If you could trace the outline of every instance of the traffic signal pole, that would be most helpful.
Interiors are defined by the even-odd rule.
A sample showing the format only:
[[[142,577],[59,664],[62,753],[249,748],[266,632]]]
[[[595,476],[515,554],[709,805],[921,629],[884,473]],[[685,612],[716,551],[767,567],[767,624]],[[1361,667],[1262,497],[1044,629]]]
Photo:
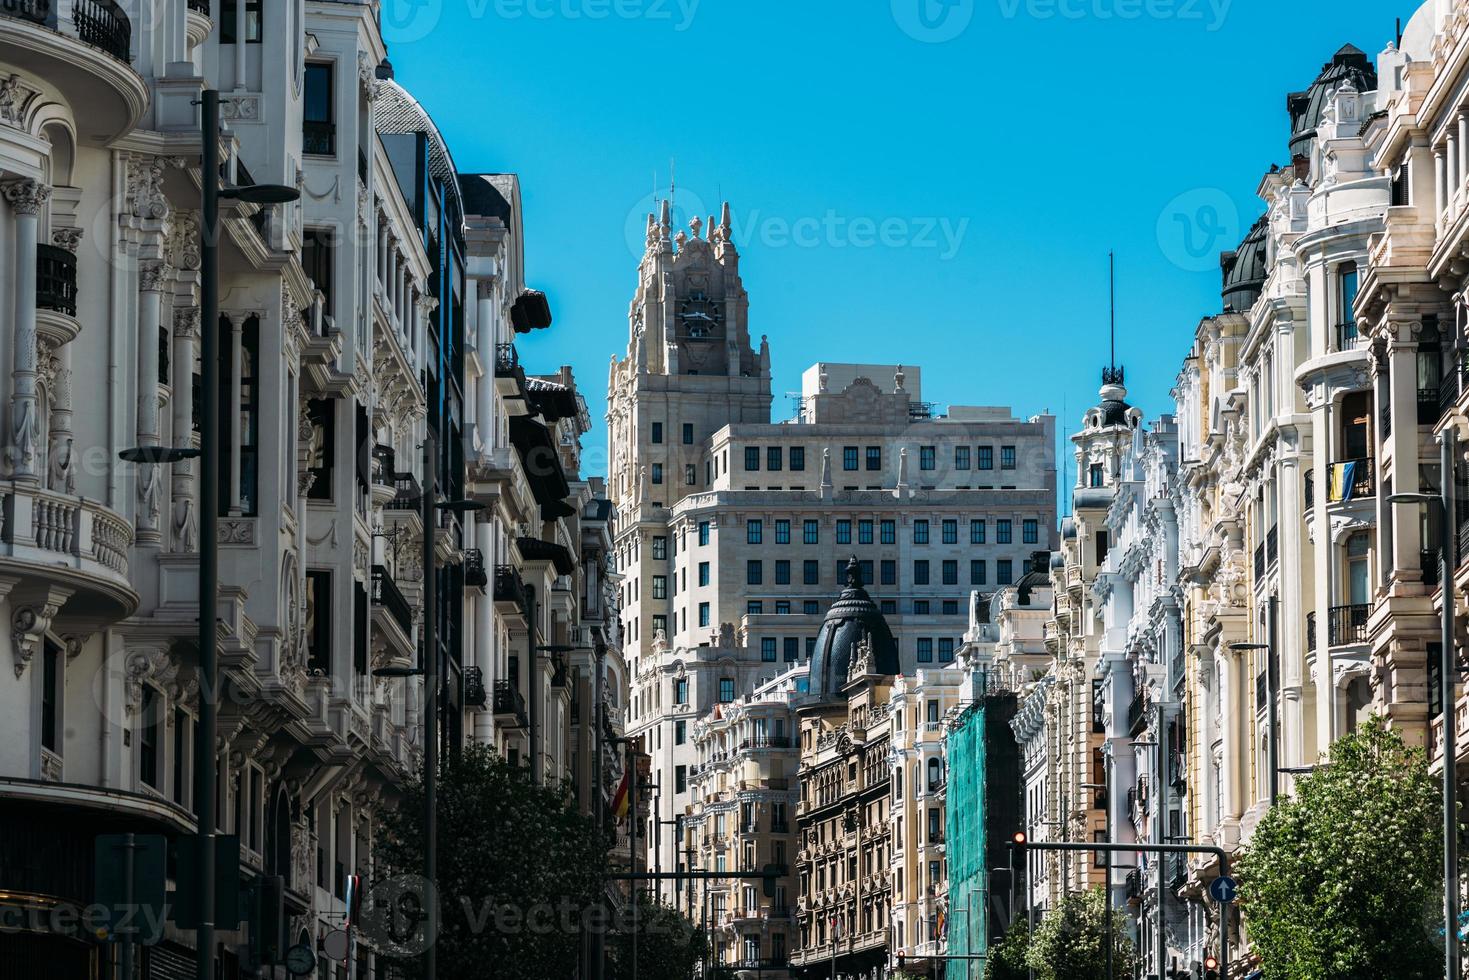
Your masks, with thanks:
[[[1068,851],[1106,852],[1109,856],[1114,853],[1189,854],[1203,854],[1215,856],[1220,861],[1220,878],[1229,876],[1229,857],[1222,848],[1204,845],[1128,843],[1124,844],[1112,843],[1029,842],[1024,833],[1017,833],[1010,844],[1011,850]],[[1219,960],[1221,976],[1228,976],[1229,952],[1228,930],[1229,926],[1229,907],[1233,902],[1220,902],[1220,953]]]

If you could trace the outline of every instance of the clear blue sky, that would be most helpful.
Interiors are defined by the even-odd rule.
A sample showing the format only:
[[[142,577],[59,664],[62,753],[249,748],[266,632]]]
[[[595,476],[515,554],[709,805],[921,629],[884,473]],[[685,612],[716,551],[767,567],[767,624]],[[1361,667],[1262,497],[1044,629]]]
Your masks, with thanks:
[[[1063,433],[1094,400],[1107,352],[1107,250],[1118,252],[1118,359],[1127,366],[1131,399],[1151,417],[1170,408],[1169,390],[1200,317],[1219,309],[1217,251],[1234,246],[1261,209],[1254,190],[1270,163],[1287,163],[1285,93],[1307,87],[1335,50],[1349,41],[1375,57],[1416,5],[1352,0],[534,0],[385,0],[384,27],[398,79],[429,108],[462,171],[514,171],[523,181],[528,281],[551,297],[555,327],[521,341],[522,360],[541,372],[572,364],[595,417],[587,448],[602,447],[607,360],[625,349],[643,213],[675,159],[680,203],[732,201],[754,336],[770,336],[779,417],[805,366],[822,359],[921,364],[926,398],[941,404],[1010,404],[1021,414],[1064,411]]]

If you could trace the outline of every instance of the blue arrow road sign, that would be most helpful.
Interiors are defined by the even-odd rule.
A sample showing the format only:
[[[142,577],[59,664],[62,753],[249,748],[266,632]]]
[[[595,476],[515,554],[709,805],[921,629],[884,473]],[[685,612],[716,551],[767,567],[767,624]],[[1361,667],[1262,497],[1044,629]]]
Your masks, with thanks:
[[[1238,886],[1236,880],[1228,876],[1220,876],[1212,881],[1208,888],[1210,896],[1217,902],[1221,904],[1234,902],[1238,894]]]

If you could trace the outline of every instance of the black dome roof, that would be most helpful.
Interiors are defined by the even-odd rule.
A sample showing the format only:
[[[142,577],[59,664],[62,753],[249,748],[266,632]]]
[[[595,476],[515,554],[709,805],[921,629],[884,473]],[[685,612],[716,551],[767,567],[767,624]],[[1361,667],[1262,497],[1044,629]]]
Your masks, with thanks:
[[[860,567],[855,558],[847,566],[847,586],[828,611],[818,634],[809,669],[809,693],[815,702],[846,701],[843,688],[847,685],[860,642],[869,641],[871,649],[871,672],[881,675],[896,675],[902,673],[897,643],[877,605],[862,586]]]
[[[1248,311],[1259,297],[1267,277],[1267,251],[1266,247],[1267,217],[1261,214],[1235,251],[1222,253],[1221,258],[1223,308],[1225,312],[1243,313]]]
[[[1348,81],[1361,93],[1377,89],[1377,77],[1375,69],[1367,55],[1353,45],[1348,44],[1341,48],[1325,66],[1307,91],[1288,94],[1287,105],[1291,120],[1290,150],[1292,159],[1308,154],[1310,141],[1314,138],[1328,97]]]

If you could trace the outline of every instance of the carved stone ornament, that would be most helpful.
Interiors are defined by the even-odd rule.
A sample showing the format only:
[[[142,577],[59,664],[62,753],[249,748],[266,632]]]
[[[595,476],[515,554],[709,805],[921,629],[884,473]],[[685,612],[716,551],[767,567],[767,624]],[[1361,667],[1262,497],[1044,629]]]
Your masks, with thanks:
[[[84,236],[84,229],[78,228],[58,228],[52,230],[51,237],[52,244],[58,247],[63,248],[73,254],[77,253],[80,243]]]
[[[202,260],[200,248],[200,217],[197,211],[175,211],[171,218],[165,243],[165,251],[170,265],[180,270],[193,271],[200,269]]]
[[[52,193],[52,188],[33,180],[20,180],[3,184],[3,193],[13,212],[18,215],[38,215]]]
[[[218,527],[217,543],[224,545],[236,545],[253,546],[255,542],[255,521],[248,519],[226,519],[219,522]]]
[[[164,157],[151,157],[144,159],[135,159],[129,169],[127,195],[129,211],[135,218],[161,220],[168,216],[169,206],[162,187],[167,161]]]
[[[32,603],[18,606],[12,614],[12,639],[15,662],[15,676],[20,678],[42,645],[44,636],[52,621],[70,592],[53,590],[48,596]]]

